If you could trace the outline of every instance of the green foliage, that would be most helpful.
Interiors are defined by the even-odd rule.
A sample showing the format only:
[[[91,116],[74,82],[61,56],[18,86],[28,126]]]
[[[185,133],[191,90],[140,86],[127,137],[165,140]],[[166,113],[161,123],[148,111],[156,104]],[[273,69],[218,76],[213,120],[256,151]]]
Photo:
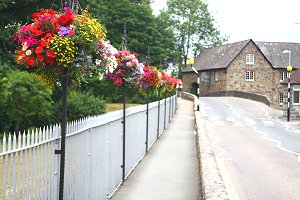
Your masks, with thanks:
[[[167,9],[160,14],[160,16],[164,23],[171,27],[176,35],[177,55],[179,55],[177,62],[181,65],[182,63],[186,66],[187,58],[189,56],[197,56],[202,49],[206,47],[213,46],[221,44],[228,39],[220,36],[220,32],[215,26],[214,22],[214,18],[208,10],[208,6],[206,2],[202,0],[167,0]],[[181,67],[180,65],[179,74],[181,71]]]
[[[50,121],[48,120],[51,115],[51,108],[52,104],[51,99],[51,93],[47,87],[36,77],[31,75],[26,72],[13,71],[7,75],[7,78],[2,78],[1,85],[1,89],[0,93],[7,97],[2,101],[0,102],[2,110],[1,115],[1,119],[7,123],[1,125],[0,130],[4,130],[17,131],[33,126],[40,125],[47,125]]]
[[[173,57],[174,51],[174,44],[175,40],[173,32],[160,20],[152,14],[152,10],[150,5],[150,1],[144,0],[139,1],[127,0],[117,0],[119,1],[103,0],[100,2],[94,0],[89,2],[88,6],[91,13],[98,17],[107,30],[107,38],[111,41],[112,45],[119,49],[121,48],[123,34],[124,32],[124,23],[126,26],[126,33],[127,47],[130,51],[139,53],[138,59],[141,61],[150,61],[150,64],[155,66],[166,67],[166,59]],[[148,54],[148,49],[149,51],[149,57]]]
[[[90,116],[98,115],[104,113],[106,108],[106,103],[103,99],[96,97],[93,95],[89,93],[76,92],[72,92],[68,97],[68,110],[67,117],[68,121],[70,121]],[[54,108],[55,118],[56,119],[61,119],[61,109],[62,103],[63,102],[59,101]]]

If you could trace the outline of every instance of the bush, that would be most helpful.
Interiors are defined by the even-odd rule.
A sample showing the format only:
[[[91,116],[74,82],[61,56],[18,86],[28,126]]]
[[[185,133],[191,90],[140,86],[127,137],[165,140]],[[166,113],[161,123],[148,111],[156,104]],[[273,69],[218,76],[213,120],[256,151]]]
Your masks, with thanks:
[[[18,131],[26,129],[33,127],[46,125],[50,122],[52,102],[51,99],[51,92],[37,77],[25,72],[13,71],[7,74],[7,77],[0,78],[1,79],[0,88],[0,94],[4,97],[0,103],[1,112],[0,117],[0,132],[7,131]]]
[[[68,121],[70,121],[90,116],[98,115],[104,113],[106,108],[106,103],[103,99],[96,97],[93,95],[89,93],[76,92],[72,92],[68,97],[68,104],[67,117]],[[61,111],[62,103],[61,99],[55,107],[54,106],[54,111],[56,120],[54,121],[60,122],[61,116]]]

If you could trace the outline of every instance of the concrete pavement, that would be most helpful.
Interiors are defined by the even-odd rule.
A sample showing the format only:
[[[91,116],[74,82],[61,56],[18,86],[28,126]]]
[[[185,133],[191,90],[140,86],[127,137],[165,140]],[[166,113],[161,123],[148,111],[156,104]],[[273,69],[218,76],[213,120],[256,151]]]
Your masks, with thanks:
[[[178,108],[176,114],[164,132],[136,168],[119,189],[112,197],[111,200],[196,200],[200,200],[200,186],[199,163],[197,152],[193,102],[179,98],[178,101]]]

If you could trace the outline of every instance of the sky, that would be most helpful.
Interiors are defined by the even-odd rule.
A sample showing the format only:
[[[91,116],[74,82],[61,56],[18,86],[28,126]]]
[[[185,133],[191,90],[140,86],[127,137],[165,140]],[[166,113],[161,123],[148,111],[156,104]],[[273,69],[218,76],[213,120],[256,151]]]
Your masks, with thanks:
[[[218,28],[223,36],[225,35],[229,36],[228,42],[231,43],[249,39],[253,39],[255,41],[282,42],[295,42],[300,43],[300,0],[223,0],[205,0],[208,4],[208,8],[215,20],[215,24]],[[166,7],[166,0],[154,0],[153,4],[154,14],[158,14],[160,9]]]

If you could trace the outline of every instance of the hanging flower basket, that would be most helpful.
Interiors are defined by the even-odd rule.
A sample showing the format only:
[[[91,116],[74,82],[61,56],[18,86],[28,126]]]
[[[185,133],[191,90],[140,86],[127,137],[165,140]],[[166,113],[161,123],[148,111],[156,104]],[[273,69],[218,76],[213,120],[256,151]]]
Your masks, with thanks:
[[[176,78],[164,73],[162,73],[162,83],[163,81],[162,87],[164,92],[172,93],[176,92],[176,91],[182,83],[182,81],[180,79]]]
[[[136,84],[139,89],[140,87],[140,89],[142,93],[146,93],[147,90],[152,90],[156,89],[161,85],[162,81],[162,75],[160,71],[155,68],[157,67],[151,66],[145,66],[144,68],[144,72],[140,78],[140,80]]]
[[[139,62],[135,55],[126,50],[121,50],[116,54],[114,55],[116,59],[117,64],[116,67],[113,72],[108,72],[106,75],[109,79],[113,81],[113,83],[117,86],[122,86],[123,84],[127,85],[128,84],[133,84],[133,85],[138,82],[143,72],[144,64]]]
[[[97,19],[91,18],[87,11],[83,11],[82,14],[74,14],[71,9],[65,7],[63,12],[57,12],[53,10],[46,9],[35,13],[32,16],[32,23],[20,27],[18,31],[13,36],[17,43],[17,48],[15,51],[16,62],[22,66],[27,71],[37,73],[47,80],[51,82],[57,81],[66,68],[69,68],[69,74],[72,79],[78,80],[84,75],[90,75],[103,69],[98,66],[93,64],[92,55],[96,52],[98,40],[105,40],[105,33],[102,28],[101,24],[97,22]]]

